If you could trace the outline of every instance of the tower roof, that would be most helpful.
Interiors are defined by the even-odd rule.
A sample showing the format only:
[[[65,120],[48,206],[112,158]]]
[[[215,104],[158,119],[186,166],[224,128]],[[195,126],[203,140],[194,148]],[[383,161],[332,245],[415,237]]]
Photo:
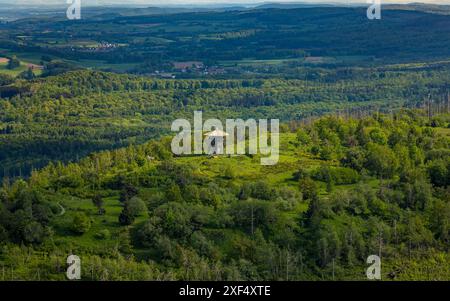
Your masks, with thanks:
[[[229,134],[223,131],[219,130],[216,129],[216,130],[206,133],[203,135],[210,137],[220,137],[229,136]]]

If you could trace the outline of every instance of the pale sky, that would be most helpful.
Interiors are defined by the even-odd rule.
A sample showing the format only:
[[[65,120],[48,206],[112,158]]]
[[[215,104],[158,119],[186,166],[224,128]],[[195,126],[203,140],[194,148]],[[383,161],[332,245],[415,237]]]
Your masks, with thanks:
[[[302,3],[340,3],[344,4],[349,3],[366,3],[366,0],[306,0],[302,1],[276,0],[202,0],[81,0],[81,3],[92,5],[98,4],[99,5],[118,4],[125,5],[129,4],[133,5],[146,5],[150,6],[157,5],[172,5],[177,4],[181,5],[192,4],[240,4],[263,3],[288,3],[293,2]],[[31,4],[38,5],[66,5],[66,0],[0,0],[0,3],[13,3],[21,5]],[[450,0],[381,0],[381,4],[396,3],[409,3],[416,2],[442,4],[450,4]]]

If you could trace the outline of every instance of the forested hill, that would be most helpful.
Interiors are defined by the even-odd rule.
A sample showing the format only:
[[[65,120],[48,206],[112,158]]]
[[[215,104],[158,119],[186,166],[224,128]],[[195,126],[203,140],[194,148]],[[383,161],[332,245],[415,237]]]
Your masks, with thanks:
[[[319,118],[311,124],[283,131],[280,136],[280,160],[276,166],[261,166],[259,155],[225,156],[172,156],[169,139],[155,140],[141,145],[93,154],[76,164],[53,164],[33,173],[29,180],[5,181],[0,189],[0,263],[5,270],[3,280],[62,280],[65,276],[64,263],[68,254],[81,256],[83,280],[365,280],[366,258],[374,253],[382,258],[382,280],[448,280],[450,276],[449,262],[450,230],[450,114],[438,114],[430,119],[426,111],[406,110],[389,115],[375,114],[359,119],[334,116]]]
[[[228,118],[278,118],[284,121],[296,120],[336,110],[349,113],[374,109],[384,111],[407,104],[416,106],[431,98],[437,111],[446,104],[450,71],[445,65],[429,68],[402,65],[375,69],[346,68],[342,69],[303,69],[302,78],[292,79],[275,78],[263,79],[208,80],[161,80],[135,76],[91,71],[74,71],[56,76],[31,80],[5,80],[0,88],[3,98],[0,98],[0,150],[1,174],[12,176],[27,175],[33,167],[38,168],[53,160],[76,160],[95,150],[109,149],[131,144],[140,144],[151,138],[168,132],[171,122],[179,117],[192,118],[193,110],[203,110],[206,116],[223,119]]]
[[[77,22],[66,20],[62,14],[58,17],[40,16],[22,19],[0,25],[0,36],[1,48],[13,52],[37,53],[73,60],[106,61],[110,64],[131,63],[152,65],[179,60],[237,61],[248,59],[297,59],[306,56],[319,57],[365,57],[364,64],[383,64],[387,62],[432,60],[448,58],[450,49],[450,19],[448,15],[427,12],[449,12],[447,7],[417,6],[406,6],[394,7],[386,6],[382,13],[382,21],[366,19],[366,7],[318,7],[283,9],[239,9],[232,11],[212,11],[188,13],[149,15],[143,10],[130,16],[98,12],[98,16],[87,15]],[[106,51],[96,51],[97,44],[110,43],[116,46]]]

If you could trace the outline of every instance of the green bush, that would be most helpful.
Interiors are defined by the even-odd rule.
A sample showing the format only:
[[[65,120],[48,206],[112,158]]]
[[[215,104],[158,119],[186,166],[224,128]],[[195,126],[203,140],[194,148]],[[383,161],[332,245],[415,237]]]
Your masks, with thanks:
[[[72,224],[72,231],[79,234],[82,234],[88,231],[91,227],[91,221],[89,217],[86,214],[78,212],[74,216]]]
[[[125,205],[128,209],[130,213],[131,214],[136,217],[140,215],[144,212],[145,212],[147,208],[144,202],[140,198],[136,197],[132,197],[129,201],[127,201]]]
[[[20,62],[14,55],[11,59],[10,57],[7,67],[7,68],[13,70],[11,69],[15,69],[19,67],[20,66]]]
[[[357,171],[350,168],[342,167],[333,167],[323,166],[316,170],[312,174],[312,178],[319,181],[327,182],[331,182],[338,185],[347,184],[355,184],[360,180],[360,176]]]
[[[98,240],[102,240],[109,239],[111,236],[110,231],[106,229],[102,229],[104,230],[101,230],[95,234],[95,238],[100,239]]]

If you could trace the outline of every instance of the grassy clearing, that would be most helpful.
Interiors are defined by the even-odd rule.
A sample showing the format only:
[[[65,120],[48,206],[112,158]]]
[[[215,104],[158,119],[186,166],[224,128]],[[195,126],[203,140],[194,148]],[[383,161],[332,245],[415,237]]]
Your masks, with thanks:
[[[280,156],[278,164],[271,166],[264,166],[260,164],[261,155],[226,155],[213,157],[201,155],[183,156],[175,158],[176,163],[188,164],[196,167],[198,174],[217,180],[222,186],[239,185],[251,181],[264,181],[273,187],[289,187],[297,189],[299,184],[293,178],[293,174],[301,167],[312,170],[324,164],[335,164],[332,162],[324,161],[311,156],[302,146],[296,145],[296,135],[291,133],[281,133],[280,138]],[[105,215],[98,215],[97,210],[90,199],[84,198],[77,198],[72,196],[60,195],[58,199],[60,204],[67,210],[65,214],[54,219],[54,225],[57,243],[65,246],[69,245],[86,249],[96,248],[100,245],[105,248],[117,246],[117,238],[121,227],[118,218],[123,208],[118,195],[114,195],[104,198]],[[76,212],[83,212],[90,216],[92,223],[91,229],[82,235],[73,234],[71,227],[73,218]],[[282,212],[280,223],[295,225],[299,215],[307,210],[308,206],[307,202],[300,202],[290,210]],[[239,234],[239,230],[234,229],[220,230],[229,233],[229,237],[223,237],[221,241],[224,248],[228,247],[233,243],[229,240]],[[140,188],[139,197],[145,201],[149,199],[152,195],[160,191],[156,188]],[[142,259],[151,258],[151,250],[137,248],[135,252],[136,257]],[[110,238],[99,240],[95,235],[106,228],[111,234]],[[137,227],[147,219],[148,215],[146,212],[137,218],[132,227]],[[323,197],[328,194],[325,183],[318,182],[320,193]],[[348,190],[356,185],[336,185],[335,190]],[[233,169],[233,178],[225,177],[225,169]],[[377,180],[371,180],[366,183],[374,187],[379,184]],[[206,232],[214,236],[214,229],[207,229]]]
[[[0,63],[0,74],[4,74],[15,77],[19,75],[21,73],[28,70],[28,64],[31,64],[31,62],[20,61],[20,66],[14,69],[8,69],[7,67],[8,63]],[[33,73],[37,76],[41,74],[42,72],[42,70],[33,70]]]

